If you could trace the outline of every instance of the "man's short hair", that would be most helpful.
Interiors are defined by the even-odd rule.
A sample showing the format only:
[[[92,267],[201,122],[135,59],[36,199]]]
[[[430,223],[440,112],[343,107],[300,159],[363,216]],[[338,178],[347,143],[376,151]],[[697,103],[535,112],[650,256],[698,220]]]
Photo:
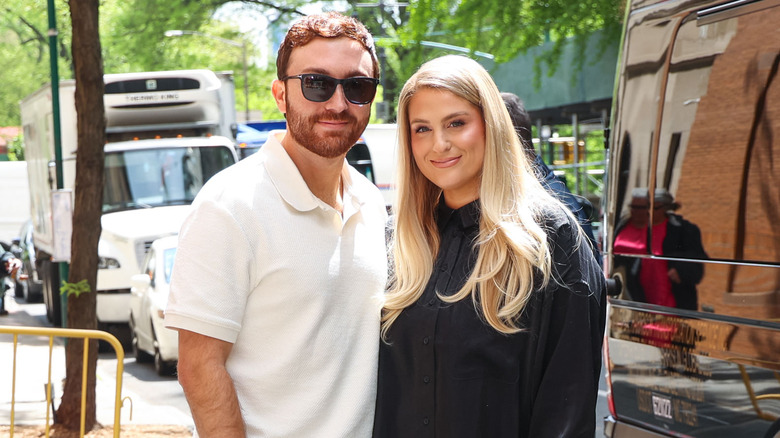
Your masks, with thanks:
[[[290,74],[287,70],[291,53],[294,48],[306,45],[314,38],[318,37],[327,38],[347,37],[359,42],[370,54],[372,61],[374,78],[379,78],[379,66],[373,37],[364,25],[355,19],[335,12],[326,13],[306,16],[295,22],[288,31],[278,50],[277,63],[277,76],[280,80]],[[328,56],[326,53],[321,56]]]

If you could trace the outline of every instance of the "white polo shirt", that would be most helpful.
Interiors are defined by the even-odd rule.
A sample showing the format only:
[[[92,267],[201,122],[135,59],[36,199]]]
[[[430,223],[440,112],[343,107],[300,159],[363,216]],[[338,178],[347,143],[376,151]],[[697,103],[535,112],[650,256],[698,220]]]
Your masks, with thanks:
[[[234,381],[249,437],[370,437],[374,414],[381,297],[388,276],[384,235],[386,213],[383,199],[376,187],[345,163],[343,216],[312,194],[285,149],[272,137],[259,152],[214,176],[196,197],[193,212],[181,229],[165,320],[167,327],[184,329],[234,343],[226,368]]]

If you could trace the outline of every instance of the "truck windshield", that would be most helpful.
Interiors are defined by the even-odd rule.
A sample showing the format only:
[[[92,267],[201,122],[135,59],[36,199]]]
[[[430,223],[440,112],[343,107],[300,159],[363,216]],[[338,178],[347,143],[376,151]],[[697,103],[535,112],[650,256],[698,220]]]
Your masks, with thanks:
[[[105,157],[105,181],[102,211],[107,213],[130,209],[155,207],[173,205],[190,204],[205,182],[216,173],[234,163],[234,159],[229,149],[224,147],[173,147],[168,148],[137,150],[107,153]]]

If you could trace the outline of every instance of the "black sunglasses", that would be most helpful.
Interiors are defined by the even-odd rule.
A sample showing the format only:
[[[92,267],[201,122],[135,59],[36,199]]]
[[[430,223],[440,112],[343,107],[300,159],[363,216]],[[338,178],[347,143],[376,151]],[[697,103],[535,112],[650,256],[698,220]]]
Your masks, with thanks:
[[[301,80],[301,90],[303,95],[307,100],[315,102],[324,102],[330,99],[333,95],[338,85],[341,84],[346,98],[350,103],[361,105],[370,103],[374,99],[379,79],[368,77],[352,77],[344,79],[336,79],[327,75],[317,74],[301,74],[299,75],[291,75],[283,78],[284,81],[295,78]]]

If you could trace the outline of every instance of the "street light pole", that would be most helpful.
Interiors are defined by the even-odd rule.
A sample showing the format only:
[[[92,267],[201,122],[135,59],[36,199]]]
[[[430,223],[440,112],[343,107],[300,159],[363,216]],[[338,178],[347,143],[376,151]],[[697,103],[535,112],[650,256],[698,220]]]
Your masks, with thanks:
[[[232,40],[196,31],[184,30],[168,30],[163,34],[167,37],[176,37],[184,35],[195,35],[213,39],[232,46],[242,48],[242,54],[243,69],[244,83],[245,113],[246,122],[248,122],[250,117],[249,104],[248,70],[247,53],[247,47],[246,43]]]
[[[47,0],[47,10],[49,26],[48,32],[51,76],[52,110],[52,134],[54,143],[56,178],[56,188],[59,190],[64,188],[63,165],[61,142],[61,131],[58,64],[57,47],[58,32],[56,24],[56,9],[54,0]],[[52,298],[60,301],[61,327],[67,327],[67,306],[68,294],[59,294],[59,285],[55,280],[48,285],[44,284],[44,288],[51,287]],[[62,281],[67,281],[69,274],[69,263],[61,261],[57,263],[59,276]],[[52,309],[56,309],[56,305],[52,305]],[[52,319],[56,322],[56,316]]]

